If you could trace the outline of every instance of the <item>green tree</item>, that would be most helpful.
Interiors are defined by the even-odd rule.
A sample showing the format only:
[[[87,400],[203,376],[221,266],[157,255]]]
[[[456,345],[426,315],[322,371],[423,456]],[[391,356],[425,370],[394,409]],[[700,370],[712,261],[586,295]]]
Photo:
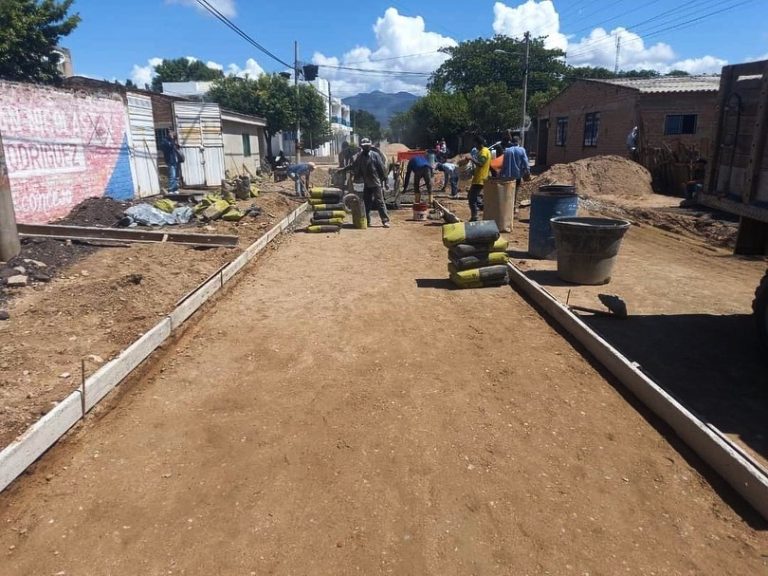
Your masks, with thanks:
[[[438,138],[445,138],[451,148],[457,151],[461,146],[461,139],[464,134],[472,125],[468,100],[462,92],[451,93],[447,92],[431,92],[413,104],[406,117],[411,123],[404,131],[405,141],[409,146],[432,147]],[[395,116],[396,124],[400,121],[400,116]]]
[[[380,140],[382,137],[382,130],[379,122],[374,115],[367,111],[360,109],[351,111],[351,120],[356,132],[364,137],[367,137],[374,141]]]
[[[684,70],[678,69],[674,69],[665,74],[667,75],[665,76],[689,76],[692,75],[688,72]]]
[[[522,118],[522,92],[518,90],[509,90],[502,82],[485,86],[477,86],[471,90],[467,97],[470,116],[472,122],[471,129],[478,133],[489,135],[496,135],[511,127],[520,127]]]
[[[58,82],[61,78],[58,68],[60,56],[56,49],[61,38],[70,34],[80,22],[79,14],[67,15],[74,0],[63,0],[59,2],[54,0],[0,0],[0,60],[0,78],[9,80],[39,82]]]
[[[311,84],[302,84],[299,86],[300,108],[300,121],[302,133],[302,145],[311,148],[315,148],[331,140],[332,134],[328,117],[328,102]]]
[[[223,71],[211,68],[201,61],[182,57],[173,59],[164,59],[161,64],[155,67],[155,76],[152,81],[151,87],[153,91],[161,92],[163,82],[213,81],[224,77]]]

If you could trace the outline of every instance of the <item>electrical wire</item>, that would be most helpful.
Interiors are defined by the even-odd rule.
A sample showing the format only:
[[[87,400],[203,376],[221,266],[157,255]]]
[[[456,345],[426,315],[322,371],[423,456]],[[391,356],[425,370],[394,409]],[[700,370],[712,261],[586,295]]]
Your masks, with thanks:
[[[228,18],[206,0],[196,0],[197,3],[220,21],[253,46],[263,53],[279,63],[293,70],[295,65],[288,63],[277,56],[259,43],[235,24]]]

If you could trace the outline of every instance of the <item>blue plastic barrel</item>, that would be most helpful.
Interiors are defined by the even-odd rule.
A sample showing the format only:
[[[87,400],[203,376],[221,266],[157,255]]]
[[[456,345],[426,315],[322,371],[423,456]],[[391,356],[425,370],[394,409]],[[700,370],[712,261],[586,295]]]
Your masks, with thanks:
[[[578,198],[575,186],[567,185],[552,184],[539,187],[538,191],[534,192],[531,199],[528,251],[531,256],[551,260],[556,260],[556,247],[554,233],[550,224],[551,217],[572,217],[577,215],[578,207]]]

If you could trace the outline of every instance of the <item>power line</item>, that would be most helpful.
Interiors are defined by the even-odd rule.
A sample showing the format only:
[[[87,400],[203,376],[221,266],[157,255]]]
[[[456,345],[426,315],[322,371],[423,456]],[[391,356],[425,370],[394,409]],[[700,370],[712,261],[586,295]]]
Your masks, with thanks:
[[[281,59],[258,42],[236,25],[206,0],[196,0],[198,4],[223,23],[241,37],[263,53],[279,63],[293,70],[295,66]]]

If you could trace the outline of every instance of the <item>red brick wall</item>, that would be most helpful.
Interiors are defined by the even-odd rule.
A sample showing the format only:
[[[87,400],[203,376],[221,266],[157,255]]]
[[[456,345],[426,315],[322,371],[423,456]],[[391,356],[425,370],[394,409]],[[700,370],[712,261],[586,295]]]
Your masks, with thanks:
[[[107,195],[119,199],[132,198],[134,189],[129,156],[127,114],[122,97],[118,94],[90,94],[80,91],[62,90],[21,83],[0,82],[0,128],[17,219],[24,223],[41,223],[66,215],[72,207],[87,198]]]
[[[641,142],[644,146],[659,147],[664,143],[675,149],[675,144],[679,142],[687,146],[693,146],[705,157],[710,157],[712,139],[714,135],[716,119],[717,92],[690,92],[686,93],[642,94],[639,101],[640,113]],[[665,119],[668,114],[698,114],[696,134],[691,135],[664,135]]]
[[[626,142],[627,135],[636,124],[635,115],[637,92],[630,89],[597,82],[577,81],[562,93],[539,114],[539,118],[549,118],[549,123],[546,165],[573,161],[593,156],[610,154],[627,155]],[[599,111],[600,117],[597,146],[583,146],[585,114]],[[568,117],[568,134],[565,146],[555,146],[557,117]]]

